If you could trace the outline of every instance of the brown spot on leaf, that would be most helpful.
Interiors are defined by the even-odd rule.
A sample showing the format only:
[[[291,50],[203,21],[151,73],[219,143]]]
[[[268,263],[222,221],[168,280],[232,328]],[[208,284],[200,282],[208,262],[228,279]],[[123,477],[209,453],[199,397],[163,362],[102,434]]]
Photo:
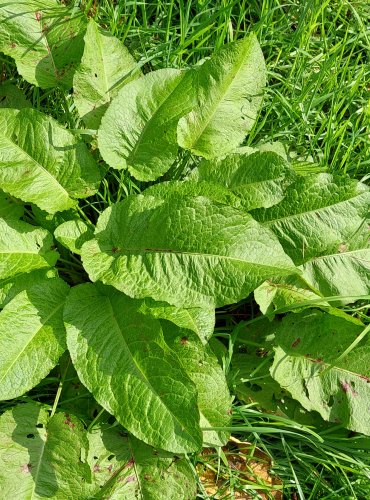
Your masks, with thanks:
[[[74,429],[75,428],[75,424],[71,421],[70,416],[68,413],[63,414],[65,415],[66,419],[64,422],[64,424],[68,425],[71,429]]]
[[[26,473],[30,473],[31,471],[32,465],[29,463],[22,465],[21,468],[21,472]]]
[[[109,472],[110,473],[112,473],[113,465],[112,464],[108,466],[107,469]]]
[[[131,459],[126,463],[124,468],[126,469],[131,467],[135,464],[135,460],[133,458],[129,458]]]
[[[300,343],[301,342],[301,338],[298,337],[292,344],[291,347],[293,348],[297,347]]]
[[[16,48],[17,46],[17,44],[13,42],[10,46],[12,48]]]
[[[185,345],[189,342],[188,337],[185,336],[181,338],[180,343],[183,345]]]
[[[96,463],[93,467],[93,472],[96,473],[101,471],[101,467],[97,464]]]
[[[344,253],[347,252],[348,248],[348,247],[345,243],[341,243],[338,248],[338,250],[340,253]]]
[[[35,13],[36,20],[39,22],[41,21],[42,16],[42,12],[38,11]]]

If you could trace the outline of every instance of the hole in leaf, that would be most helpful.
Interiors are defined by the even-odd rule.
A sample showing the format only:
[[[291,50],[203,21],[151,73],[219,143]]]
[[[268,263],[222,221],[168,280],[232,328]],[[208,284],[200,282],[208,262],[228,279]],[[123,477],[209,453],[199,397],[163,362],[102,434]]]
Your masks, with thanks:
[[[328,406],[331,407],[332,407],[334,403],[334,398],[332,394],[329,398],[328,402]]]
[[[96,456],[94,456],[93,459],[96,460],[99,458]]]
[[[41,423],[38,423],[36,426],[36,428],[42,428],[45,426]]]
[[[29,435],[28,433],[26,437],[29,439],[31,439],[35,438],[35,435],[31,433]]]
[[[112,454],[108,456],[108,461],[111,461],[115,456],[116,455]]]

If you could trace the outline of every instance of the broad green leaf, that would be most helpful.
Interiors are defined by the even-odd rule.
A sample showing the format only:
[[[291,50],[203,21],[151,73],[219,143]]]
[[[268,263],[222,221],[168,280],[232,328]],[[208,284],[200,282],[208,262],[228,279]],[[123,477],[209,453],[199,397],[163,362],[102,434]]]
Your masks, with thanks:
[[[24,215],[24,208],[22,204],[11,196],[4,192],[0,190],[0,218],[10,220],[8,219],[17,220]]]
[[[28,403],[19,405],[5,412],[0,418],[0,480],[2,495],[5,499],[32,500],[49,498],[61,500],[86,498],[84,494],[87,483],[91,482],[91,474],[86,459],[88,441],[81,422],[74,416],[62,413],[57,413],[50,418],[46,409],[34,403]]]
[[[70,287],[58,277],[41,281],[16,295],[4,308],[0,313],[0,400],[7,400],[20,396],[38,384],[50,371],[57,363],[66,346],[65,331],[63,320],[63,306]]]
[[[84,244],[82,248],[83,264],[92,281],[99,280],[114,287],[135,298],[151,297],[155,300],[167,302],[178,307],[216,307],[235,302],[245,297],[266,279],[275,276],[289,275],[295,272],[294,267],[271,232],[253,220],[250,215],[236,209],[218,204],[204,197],[187,198],[174,197],[164,200],[151,196],[138,195],[127,198],[123,202],[113,205],[103,212],[98,221],[94,239]]]
[[[222,156],[232,151],[241,144],[247,134],[254,124],[262,99],[262,94],[266,80],[266,70],[263,56],[256,37],[252,35],[245,39],[225,45],[208,60],[201,65],[191,70],[188,78],[197,96],[197,106],[179,121],[178,128],[178,141],[180,146],[208,159]]]
[[[18,109],[27,108],[31,107],[31,103],[27,100],[23,92],[17,87],[9,82],[5,82],[0,85],[0,108],[9,108]]]
[[[194,474],[186,459],[181,459],[163,451],[152,448],[131,436],[123,435],[123,428],[110,428],[93,430],[88,436],[89,440],[89,455],[88,459],[93,473],[93,480],[95,493],[94,498],[101,499],[108,497],[112,500],[118,500],[122,499],[129,500],[159,500],[178,499],[191,500],[195,499],[197,489]]]
[[[74,90],[74,101],[81,117],[88,128],[94,129],[98,128],[102,117],[113,97],[117,95],[119,89],[116,85],[124,79],[126,83],[134,78],[130,75],[136,68],[134,79],[141,74],[136,62],[122,42],[98,26],[94,20],[90,19],[85,37],[85,47],[81,62],[75,73],[73,82]]]
[[[134,177],[143,181],[149,181],[154,180],[161,176],[169,169],[176,158],[178,150],[176,138],[176,129],[179,118],[191,109],[193,98],[191,91],[191,85],[188,79],[183,77],[186,73],[173,69],[161,69],[150,73],[124,86],[112,102],[102,120],[98,136],[99,149],[105,161],[113,168],[127,168]]]
[[[248,211],[253,209],[262,207],[267,208],[276,204],[284,198],[286,188],[293,182],[296,176],[293,169],[289,165],[282,157],[275,153],[271,152],[257,152],[247,155],[242,155],[232,154],[221,160],[203,160],[189,175],[188,179],[197,182],[206,182],[218,184],[222,187],[227,188],[241,200],[241,206]]]
[[[54,232],[54,235],[57,241],[74,253],[79,254],[81,253],[81,248],[82,244],[94,237],[94,233],[84,221],[80,220],[70,220],[72,221],[67,221],[58,226]]]
[[[370,388],[370,373],[369,362],[370,344],[368,336],[361,340],[343,358],[342,353],[351,346],[362,332],[364,327],[334,316],[322,312],[311,310],[285,317],[276,329],[276,339],[277,347],[271,373],[275,380],[309,411],[318,411],[325,420],[342,424],[346,428],[369,435],[370,431],[370,414],[369,410]]]
[[[367,215],[370,199],[370,190],[363,184],[346,176],[334,176],[330,174],[315,174],[310,176],[298,178],[296,182],[288,187],[285,198],[278,205],[265,209],[257,209],[252,212],[253,217],[267,227],[271,228],[278,237],[285,251],[292,259],[298,265],[318,257],[341,252],[342,247],[349,251],[367,246],[368,230],[364,220]]]
[[[18,112],[10,109],[0,109],[0,188],[24,201],[33,203],[50,213],[66,210],[76,205],[74,198],[85,198],[95,193],[99,185],[100,179],[100,172],[94,160],[84,143],[76,139],[74,135],[51,118],[38,111],[30,109],[23,109]]]
[[[160,182],[149,187],[142,192],[143,195],[150,195],[166,199],[172,196],[191,197],[200,196],[204,196],[218,203],[237,208],[241,208],[242,203],[239,197],[233,194],[231,190],[224,186],[213,182],[190,180],[182,181],[174,181]]]
[[[56,214],[50,214],[34,205],[32,207],[33,216],[35,223],[40,226],[52,233],[56,230],[58,226],[59,226],[65,222],[74,220],[79,219],[79,215],[78,211],[74,208],[65,211],[54,213]]]
[[[0,309],[4,307],[9,302],[19,293],[26,290],[40,281],[43,282],[47,279],[54,278],[58,276],[56,268],[45,268],[10,277],[0,281]]]
[[[288,157],[284,146],[280,141],[276,141],[274,142],[257,144],[255,147],[245,146],[241,146],[235,149],[231,154],[243,155],[247,155],[252,154],[256,152],[272,152],[277,154],[287,161]]]
[[[7,0],[0,0],[0,51],[15,59],[18,71],[27,81],[42,88],[61,86],[67,89],[72,88],[72,79],[76,66],[80,61],[83,50],[83,37],[86,26],[86,21],[83,15],[77,11],[75,15],[71,16],[71,11],[54,0],[22,0],[14,2]]]
[[[303,278],[320,292],[324,296],[340,296],[344,297],[335,302],[330,302],[334,305],[346,304],[357,300],[357,296],[370,295],[370,248],[367,244],[365,248],[353,248],[353,245],[340,244],[338,252],[312,259],[301,266]]]
[[[277,310],[302,303],[302,307],[293,309],[297,312],[303,308],[312,306],[317,307],[320,305],[329,306],[329,304],[317,291],[314,291],[302,277],[297,275],[293,275],[286,277],[267,281],[258,287],[254,292],[255,299],[259,306],[262,313],[271,315]]]
[[[67,330],[67,342],[73,363],[82,382],[93,394],[96,400],[136,437],[151,445],[177,453],[196,451],[201,445],[196,388],[180,366],[178,359],[165,344],[159,321],[137,312],[138,303],[112,288],[89,284],[84,284],[72,289],[65,307],[64,318]]]
[[[178,327],[190,330],[196,333],[203,343],[206,343],[212,335],[215,327],[215,312],[214,308],[179,308],[171,305],[165,302],[157,302],[149,298],[147,298],[142,300],[139,310],[142,314],[146,314],[157,319],[164,319],[170,321],[178,326]]]
[[[204,346],[200,340],[194,333],[187,330],[176,327],[167,322],[161,322],[163,326],[165,339],[166,343],[178,357],[183,368],[195,385],[198,392],[198,406],[200,413],[200,425],[203,430],[203,446],[221,446],[225,445],[229,437],[229,432],[222,430],[211,430],[211,428],[231,427],[231,397],[228,388],[224,372],[219,364],[217,359],[209,346]]]
[[[38,269],[46,268],[54,265],[58,257],[58,253],[51,249],[53,245],[53,239],[50,233],[45,230],[35,227],[22,221],[5,220],[0,218],[0,280],[2,280]]]

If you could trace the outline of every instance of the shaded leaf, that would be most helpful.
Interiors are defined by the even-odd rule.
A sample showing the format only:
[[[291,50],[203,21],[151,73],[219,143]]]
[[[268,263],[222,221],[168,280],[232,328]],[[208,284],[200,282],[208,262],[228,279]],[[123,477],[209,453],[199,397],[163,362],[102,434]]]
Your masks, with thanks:
[[[0,482],[2,486],[2,494],[5,498],[14,499],[34,499],[51,498],[55,499],[76,498],[80,499],[84,498],[85,486],[91,479],[90,471],[85,459],[88,444],[82,423],[75,417],[68,414],[58,413],[49,419],[49,414],[42,406],[33,403],[19,405],[5,412],[0,418]]]
[[[264,207],[266,208],[276,204],[284,198],[286,188],[294,181],[296,176],[293,169],[289,165],[282,157],[275,153],[271,152],[256,152],[254,153],[245,155],[232,154],[221,160],[203,160],[189,175],[188,179],[197,182],[207,182],[214,183],[228,189],[241,200],[241,206],[247,211],[257,208]]]
[[[54,232],[54,235],[57,241],[59,242],[73,253],[80,254],[82,245],[87,241],[93,238],[94,234],[92,230],[84,221],[80,220],[71,220],[65,222],[58,226]]]
[[[53,239],[50,233],[45,230],[35,227],[22,221],[7,221],[0,218],[0,280],[2,280],[38,269],[47,268],[54,265],[58,257],[58,253],[51,249],[53,245]]]
[[[24,208],[22,204],[16,199],[0,190],[0,218],[9,220],[10,219],[17,220],[24,215]]]
[[[13,2],[6,0],[0,0],[0,51],[15,59],[18,71],[27,81],[42,88],[61,86],[67,89],[72,88],[72,80],[74,71],[81,58],[83,50],[83,37],[86,26],[86,20],[78,10],[72,18],[71,10],[61,5],[56,0],[24,0]]]
[[[365,337],[353,347],[347,355],[341,356],[352,344],[363,331],[363,327],[339,317],[312,310],[285,317],[276,331],[276,339],[277,347],[271,373],[275,380],[309,411],[317,410],[325,420],[342,424],[346,428],[369,435],[370,431],[370,410],[369,406],[370,390],[370,372],[368,363],[370,348],[369,340]]]
[[[31,107],[31,103],[26,98],[23,92],[17,87],[9,82],[5,82],[0,85],[0,108],[9,108],[18,109],[27,108]]]

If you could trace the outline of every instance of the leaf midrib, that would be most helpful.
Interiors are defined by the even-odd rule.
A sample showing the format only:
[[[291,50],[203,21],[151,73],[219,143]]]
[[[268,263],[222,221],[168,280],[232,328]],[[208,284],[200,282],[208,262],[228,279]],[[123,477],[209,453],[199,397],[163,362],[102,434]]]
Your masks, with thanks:
[[[19,145],[6,135],[2,134],[5,139],[12,145],[28,158],[28,159],[51,178],[54,184],[56,184],[60,191],[65,195],[67,195],[68,201],[70,198],[70,196],[68,192],[59,182],[43,165],[38,162],[28,153],[23,149]],[[8,167],[8,168],[12,168],[10,163]],[[0,167],[0,171],[3,167]]]
[[[230,76],[225,78],[224,82],[225,82],[224,86],[221,86],[221,90],[217,98],[212,102],[216,104],[215,105],[204,121],[205,122],[201,128],[198,134],[197,138],[192,141],[192,148],[195,148],[201,139],[207,127],[208,127],[217,111],[220,103],[228,92],[233,82],[237,77],[244,63],[246,55],[250,52],[251,46],[251,41],[242,52],[241,60],[234,67],[234,71],[230,73]],[[195,71],[201,71],[201,67]]]
[[[158,394],[146,376],[142,371],[132,354],[129,346],[126,341],[125,337],[117,320],[111,300],[107,297],[113,321],[123,341],[125,347],[125,351],[128,353],[133,365],[139,374],[141,379],[144,381],[147,386],[158,399],[167,411],[178,424],[182,430],[183,428],[186,435],[187,435],[191,442],[195,441],[194,437],[187,431],[184,424],[179,421],[177,416],[168,407],[163,400]]]

